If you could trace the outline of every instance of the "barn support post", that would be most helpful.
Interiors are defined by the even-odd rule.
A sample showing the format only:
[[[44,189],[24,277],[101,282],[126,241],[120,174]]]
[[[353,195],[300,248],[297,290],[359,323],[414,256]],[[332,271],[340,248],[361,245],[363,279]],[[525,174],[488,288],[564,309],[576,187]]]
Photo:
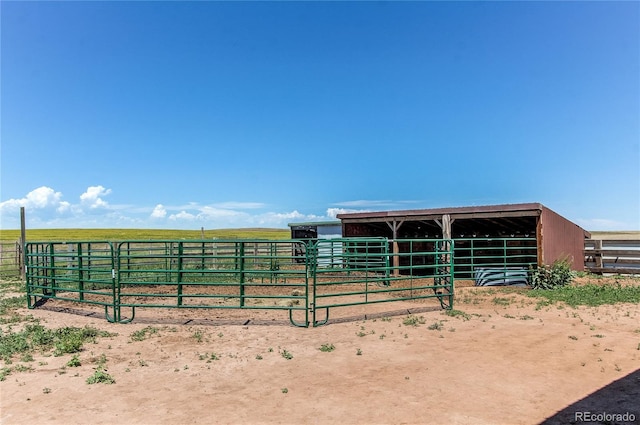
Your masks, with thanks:
[[[442,249],[449,252],[450,248],[449,245],[452,238],[452,233],[451,226],[455,219],[451,219],[450,214],[443,214],[441,221],[437,220],[433,220],[442,228],[442,239],[447,240],[443,244]],[[444,264],[450,264],[452,260],[449,255],[450,254],[445,254],[442,259]]]
[[[399,221],[393,220],[392,222],[386,221],[387,225],[389,226],[392,231],[393,245],[393,276],[399,276],[399,246],[397,241],[398,237],[398,231],[404,222],[403,220]]]
[[[434,220],[438,225],[441,229],[443,233],[442,236],[443,239],[452,239],[452,235],[451,226],[455,219],[451,219],[451,218],[450,214],[443,214],[441,220],[435,219]]]
[[[545,261],[544,254],[543,231],[542,220],[541,216],[538,216],[536,223],[536,235],[537,257],[537,262],[538,267],[543,266]]]
[[[594,240],[594,248],[595,254],[594,252],[595,267],[599,269],[603,269],[603,251],[602,253],[603,245],[603,241],[601,240]]]

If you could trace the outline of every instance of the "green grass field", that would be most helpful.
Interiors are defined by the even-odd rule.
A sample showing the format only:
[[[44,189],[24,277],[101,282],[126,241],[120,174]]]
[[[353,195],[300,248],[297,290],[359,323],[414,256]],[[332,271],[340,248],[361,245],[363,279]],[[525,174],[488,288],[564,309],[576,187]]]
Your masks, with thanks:
[[[171,240],[218,239],[258,239],[277,240],[290,239],[290,229],[252,228],[240,228],[238,229],[199,230],[134,229],[30,229],[26,231],[26,240],[31,242],[46,241],[108,241],[139,240]],[[0,230],[0,242],[14,242],[20,239],[20,230]]]

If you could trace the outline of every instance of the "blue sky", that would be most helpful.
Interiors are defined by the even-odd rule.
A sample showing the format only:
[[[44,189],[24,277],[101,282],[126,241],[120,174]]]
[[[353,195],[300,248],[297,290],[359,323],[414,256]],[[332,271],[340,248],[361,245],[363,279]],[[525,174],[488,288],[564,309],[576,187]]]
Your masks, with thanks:
[[[19,228],[19,206],[25,206],[28,228],[103,227],[177,228],[284,227],[291,222],[333,219],[340,211],[388,210],[540,202],[589,230],[640,230],[640,2],[25,2],[1,1],[1,138],[0,229]]]

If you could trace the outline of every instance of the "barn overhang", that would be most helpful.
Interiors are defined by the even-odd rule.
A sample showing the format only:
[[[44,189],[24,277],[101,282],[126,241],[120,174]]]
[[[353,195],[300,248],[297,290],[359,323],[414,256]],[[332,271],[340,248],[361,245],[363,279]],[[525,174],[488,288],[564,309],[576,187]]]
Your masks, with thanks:
[[[543,208],[540,204],[513,204],[479,207],[463,207],[436,209],[390,211],[381,212],[340,214],[336,217],[341,219],[345,236],[350,234],[349,227],[359,224],[377,231],[385,230],[391,238],[424,237],[450,238],[463,237],[500,237],[534,235],[536,230],[537,223]]]

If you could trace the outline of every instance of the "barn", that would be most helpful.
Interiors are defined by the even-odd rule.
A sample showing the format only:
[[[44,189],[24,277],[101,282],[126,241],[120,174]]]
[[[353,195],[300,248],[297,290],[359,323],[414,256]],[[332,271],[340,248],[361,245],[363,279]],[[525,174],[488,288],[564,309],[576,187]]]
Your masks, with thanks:
[[[330,239],[342,237],[342,229],[340,221],[324,221],[322,222],[310,222],[292,223],[288,224],[291,231],[291,239]]]
[[[470,278],[479,266],[493,266],[522,269],[527,268],[531,265],[548,265],[557,260],[568,260],[574,270],[584,270],[584,244],[590,233],[540,203],[510,204],[410,210],[346,213],[336,216],[341,220],[343,237],[385,237],[389,239],[394,253],[403,253],[403,239],[453,239],[455,272],[457,278]]]

